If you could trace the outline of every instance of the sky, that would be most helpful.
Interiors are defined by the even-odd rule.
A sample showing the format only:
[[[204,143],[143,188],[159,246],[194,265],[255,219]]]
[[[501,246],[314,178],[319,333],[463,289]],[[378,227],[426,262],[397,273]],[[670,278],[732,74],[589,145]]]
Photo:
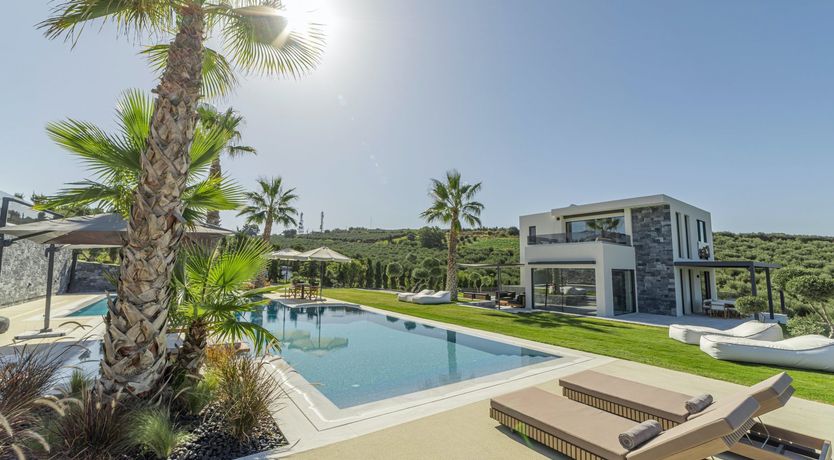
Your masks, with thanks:
[[[287,185],[296,188],[307,228],[318,228],[320,211],[325,213],[325,228],[357,226],[386,228],[421,227],[419,212],[429,206],[429,179],[457,167],[467,182],[483,182],[484,226],[518,226],[518,216],[575,204],[662,193],[711,211],[714,230],[834,235],[832,171],[834,163],[834,2],[737,1],[669,1],[527,0],[514,2],[487,0],[317,0],[306,5],[327,21],[327,47],[319,68],[301,80],[244,77],[234,95],[215,105],[233,107],[246,117],[243,142],[258,149],[258,156],[224,161],[224,170],[248,189],[259,176],[282,176]],[[120,39],[111,27],[89,27],[74,48],[61,40],[48,41],[33,25],[49,15],[48,2],[9,2],[0,20],[2,110],[0,114],[0,191],[54,194],[63,184],[91,176],[77,160],[50,142],[44,131],[45,123],[70,117],[112,128],[115,101],[126,88],[153,89],[155,78],[137,51],[153,41]],[[224,227],[243,225],[233,212],[222,213]]]

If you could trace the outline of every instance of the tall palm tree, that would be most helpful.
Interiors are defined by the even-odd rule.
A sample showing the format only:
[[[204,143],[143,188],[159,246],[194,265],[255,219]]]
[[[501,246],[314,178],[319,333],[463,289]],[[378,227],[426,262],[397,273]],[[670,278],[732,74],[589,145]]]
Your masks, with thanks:
[[[229,135],[229,139],[225,149],[225,154],[230,158],[235,158],[240,156],[249,154],[254,155],[257,153],[254,147],[239,144],[242,136],[238,128],[244,124],[244,117],[231,107],[222,112],[218,111],[214,106],[207,104],[203,104],[197,109],[200,122],[205,126],[214,127],[218,127],[226,131]],[[209,171],[209,178],[218,178],[222,177],[222,172],[220,154],[212,162]],[[209,210],[206,216],[206,223],[214,225],[220,225],[220,217],[219,210]]]
[[[295,193],[295,188],[284,190],[281,177],[274,177],[270,179],[260,177],[257,181],[260,190],[246,193],[249,204],[239,211],[238,216],[245,216],[248,224],[264,225],[262,239],[269,244],[274,222],[285,226],[296,225],[295,217],[299,214],[292,204],[298,197]]]
[[[56,6],[52,16],[40,24],[48,38],[64,37],[76,44],[79,34],[94,21],[115,23],[118,31],[128,37],[173,35],[172,42],[151,47],[147,52],[161,74],[147,144],[140,161],[142,173],[132,202],[125,246],[121,250],[121,262],[116,301],[109,308],[104,336],[105,352],[102,359],[100,384],[105,395],[113,396],[127,393],[143,396],[150,394],[161,380],[166,364],[166,326],[170,296],[169,287],[178,250],[184,231],[183,200],[191,158],[188,154],[197,119],[196,108],[201,97],[227,93],[235,82],[234,69],[265,75],[302,75],[316,66],[323,46],[323,37],[316,25],[307,31],[291,28],[278,0],[244,0],[233,4],[225,0],[67,0]],[[203,46],[218,31],[226,55]]]
[[[49,136],[56,144],[80,158],[95,175],[96,179],[72,183],[52,196],[42,197],[38,202],[38,209],[63,209],[80,206],[94,206],[106,212],[115,212],[129,218],[134,192],[138,186],[142,171],[140,161],[147,142],[153,108],[153,99],[142,91],[129,89],[121,96],[116,107],[116,131],[108,133],[93,124],[72,119],[49,123],[46,129]],[[186,221],[193,222],[203,219],[209,211],[237,209],[243,202],[243,193],[234,182],[220,175],[205,177],[207,166],[217,160],[232,136],[231,132],[219,126],[209,126],[198,122],[189,151],[191,157],[183,197],[184,209],[182,214]]]
[[[236,341],[246,338],[254,345],[256,353],[277,347],[278,340],[272,333],[255,323],[241,319],[243,313],[258,311],[269,303],[261,294],[278,288],[247,289],[246,284],[257,276],[265,269],[271,247],[259,239],[244,237],[225,245],[221,244],[213,246],[193,244],[186,247],[178,261],[180,268],[175,272],[174,283],[173,311],[188,327],[174,366],[174,375],[178,377],[187,376],[198,380],[208,340],[214,338],[221,342]]]
[[[450,291],[452,300],[457,299],[457,246],[463,222],[471,226],[481,226],[480,215],[484,207],[482,203],[474,200],[475,196],[481,189],[481,183],[469,184],[462,182],[460,173],[453,169],[446,172],[445,182],[434,178],[432,181],[429,195],[433,201],[430,207],[421,213],[421,217],[425,219],[428,223],[441,222],[450,226],[448,241],[448,250],[446,284],[446,290]]]

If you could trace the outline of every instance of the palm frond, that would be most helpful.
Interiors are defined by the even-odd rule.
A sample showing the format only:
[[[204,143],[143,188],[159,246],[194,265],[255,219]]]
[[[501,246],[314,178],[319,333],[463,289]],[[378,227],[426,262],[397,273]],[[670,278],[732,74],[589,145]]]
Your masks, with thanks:
[[[130,190],[126,190],[123,186],[107,184],[86,180],[81,182],[69,183],[70,187],[60,189],[55,195],[46,197],[44,201],[37,205],[37,209],[56,209],[68,206],[98,204],[103,206],[105,210],[128,216],[131,202],[123,198],[130,195]]]
[[[225,53],[234,65],[245,72],[268,76],[273,75],[299,77],[314,69],[318,64],[322,55],[325,42],[321,24],[312,23],[302,24],[290,24],[286,14],[276,6],[275,2],[257,2],[258,4],[236,8],[218,9],[214,11],[220,18]]]
[[[160,0],[68,0],[62,3],[58,3],[51,11],[51,16],[37,25],[44,33],[47,38],[54,39],[62,36],[67,40],[75,43],[87,24],[97,20],[104,22],[108,21],[115,24],[120,34],[126,35],[158,32],[166,29],[173,24],[175,9],[175,2]]]
[[[194,222],[198,220],[208,211],[231,210],[236,209],[244,203],[244,193],[238,184],[226,177],[210,177],[186,188],[182,197],[185,207],[183,217],[189,222]]]

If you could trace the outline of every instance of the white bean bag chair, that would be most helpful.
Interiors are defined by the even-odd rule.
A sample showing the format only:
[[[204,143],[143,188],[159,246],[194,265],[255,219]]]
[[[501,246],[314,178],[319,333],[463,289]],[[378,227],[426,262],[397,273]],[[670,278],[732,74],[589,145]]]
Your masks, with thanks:
[[[413,297],[416,295],[429,295],[434,293],[436,291],[426,289],[421,291],[418,293],[407,292],[396,294],[399,301],[411,302]]]
[[[700,349],[714,358],[722,360],[737,361],[815,370],[834,372],[834,339],[830,339],[820,335],[810,335],[795,337],[779,341],[763,341],[753,339],[712,335],[705,335],[700,338]]]
[[[411,302],[418,304],[437,304],[448,303],[451,301],[450,292],[448,291],[439,291],[429,295],[416,295],[412,298]]]
[[[669,337],[684,343],[696,345],[700,344],[700,338],[705,335],[716,335],[732,337],[747,338],[768,341],[776,341],[784,339],[782,329],[778,323],[763,323],[756,321],[749,321],[728,330],[723,330],[707,327],[676,324],[672,324],[669,328]]]

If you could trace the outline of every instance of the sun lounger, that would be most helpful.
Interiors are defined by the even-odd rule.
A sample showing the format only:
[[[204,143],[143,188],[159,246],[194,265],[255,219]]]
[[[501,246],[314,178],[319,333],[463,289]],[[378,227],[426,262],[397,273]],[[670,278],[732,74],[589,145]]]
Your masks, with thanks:
[[[421,291],[418,293],[406,292],[397,294],[398,301],[402,301],[411,302],[413,297],[416,295],[429,295],[434,293],[436,291],[426,289]]]
[[[699,413],[689,414],[684,405],[692,396],[592,371],[584,371],[559,379],[564,395],[573,400],[639,422],[654,419],[667,429],[705,415],[716,407],[718,402]],[[791,431],[759,424],[754,425],[741,443],[735,445],[730,451],[751,458],[778,459],[792,458],[799,459],[830,459],[830,442]],[[753,397],[760,407],[753,415],[757,417],[783,407],[793,394],[792,378],[783,372],[739,392],[736,397]],[[783,456],[774,456],[776,451],[783,451]],[[751,444],[751,439],[761,441],[755,445]],[[785,451],[790,452],[790,457],[784,456]],[[767,435],[778,432],[780,436]]]
[[[738,361],[823,371],[834,372],[834,339],[830,339],[820,335],[810,335],[795,337],[779,341],[765,341],[746,338],[728,337],[713,335],[707,335],[700,338],[700,349],[714,358],[722,360]]]
[[[571,458],[585,460],[619,460],[698,459],[718,454],[727,450],[738,442],[754,423],[752,417],[760,405],[751,397],[728,400],[702,416],[669,429],[633,450],[626,450],[617,439],[619,435],[635,426],[636,422],[537,388],[533,387],[491,399],[490,416],[501,424],[527,437],[535,440]]]
[[[451,296],[449,291],[439,291],[432,294],[426,295],[416,295],[412,298],[411,302],[418,304],[436,304],[449,303],[451,300]]]
[[[781,326],[776,323],[764,323],[756,321],[749,321],[728,330],[722,330],[714,328],[676,324],[672,324],[669,328],[669,337],[684,343],[698,345],[703,335],[719,335],[733,337],[738,337],[755,339],[767,341],[775,341],[783,339],[783,334]]]

